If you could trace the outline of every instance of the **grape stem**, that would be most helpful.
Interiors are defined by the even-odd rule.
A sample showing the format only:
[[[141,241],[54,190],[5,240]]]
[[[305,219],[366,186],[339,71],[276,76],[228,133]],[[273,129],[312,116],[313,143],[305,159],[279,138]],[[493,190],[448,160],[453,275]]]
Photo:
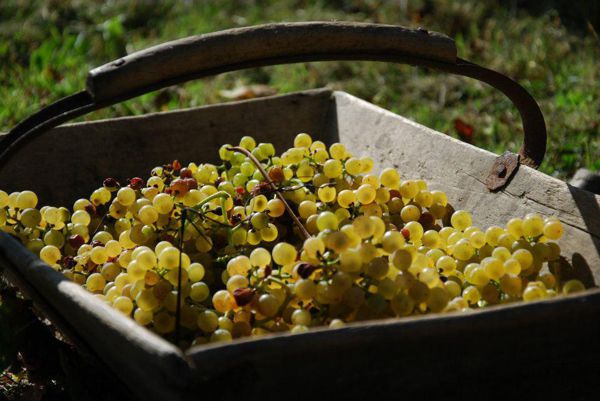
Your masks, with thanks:
[[[268,174],[262,165],[255,157],[251,152],[244,148],[240,147],[228,147],[227,150],[232,151],[236,151],[242,153],[252,161],[252,162],[261,173],[266,181],[269,183],[272,189],[280,200],[282,201],[288,213],[299,230],[304,237],[304,239],[308,239],[311,236],[300,220],[296,215],[293,210],[289,204],[283,196],[275,184],[270,178]]]

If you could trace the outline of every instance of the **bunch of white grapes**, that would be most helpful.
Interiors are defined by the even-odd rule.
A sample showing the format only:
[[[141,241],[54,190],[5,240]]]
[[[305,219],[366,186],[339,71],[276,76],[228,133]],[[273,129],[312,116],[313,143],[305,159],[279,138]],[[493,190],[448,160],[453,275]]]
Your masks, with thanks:
[[[173,342],[177,337],[180,347],[276,332],[304,332],[318,326],[340,327],[349,322],[441,312],[462,311],[521,300],[533,301],[584,290],[584,284],[566,274],[557,242],[564,232],[560,220],[535,214],[509,220],[505,227],[493,226],[485,230],[473,225],[470,213],[463,210],[454,211],[443,192],[429,189],[423,180],[403,180],[397,170],[388,167],[378,175],[372,174],[373,160],[353,157],[340,142],[327,146],[303,133],[296,136],[294,146],[277,157],[273,144],[256,142],[252,137],[243,137],[238,146],[225,145],[219,150],[221,165],[189,163],[185,168],[177,161],[153,169],[147,182],[136,177],[123,184],[110,177],[90,197],[76,200],[72,208],[46,206],[37,209],[37,195],[30,191],[7,193],[0,190],[0,229],[16,237],[43,261],[124,314]]]

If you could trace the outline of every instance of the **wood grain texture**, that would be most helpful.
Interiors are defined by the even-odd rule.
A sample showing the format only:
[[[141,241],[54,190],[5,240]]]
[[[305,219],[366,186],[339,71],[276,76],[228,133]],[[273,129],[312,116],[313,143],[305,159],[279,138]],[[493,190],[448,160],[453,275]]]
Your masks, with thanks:
[[[454,63],[456,55],[456,48],[453,40],[441,34],[398,26],[348,22],[303,22],[270,24],[228,30],[185,38],[156,46],[134,53],[90,71],[87,86],[88,90],[98,102],[120,97],[129,93],[142,91],[150,87],[158,87],[186,80],[193,76],[212,75],[217,72],[231,71],[245,65],[268,65],[296,61],[351,59],[374,59],[386,56],[403,56]]]
[[[576,265],[587,284],[600,283],[600,196],[571,186],[564,182],[522,165],[506,188],[496,193],[488,192],[485,183],[487,175],[497,155],[457,140],[342,92],[336,92],[335,96],[337,116],[331,119],[329,130],[339,133],[340,141],[359,155],[369,155],[376,161],[376,170],[389,166],[398,168],[403,179],[425,179],[431,188],[444,190],[455,209],[465,209],[472,212],[475,225],[484,228],[494,225],[505,225],[510,218],[536,212],[546,216],[556,216],[565,224],[565,233],[559,243],[563,251]]]
[[[292,145],[294,136],[299,132],[323,133],[328,111],[331,104],[331,90],[315,90],[293,94],[155,114],[73,124],[57,127],[23,146],[0,171],[0,188],[6,191],[34,190],[40,196],[40,204],[63,205],[72,205],[77,198],[88,196],[108,177],[113,177],[126,184],[126,179],[138,176],[147,178],[151,169],[177,159],[186,164],[190,162],[218,162],[218,148],[225,143],[237,144],[243,135],[252,135],[259,141],[272,141],[278,150]]]

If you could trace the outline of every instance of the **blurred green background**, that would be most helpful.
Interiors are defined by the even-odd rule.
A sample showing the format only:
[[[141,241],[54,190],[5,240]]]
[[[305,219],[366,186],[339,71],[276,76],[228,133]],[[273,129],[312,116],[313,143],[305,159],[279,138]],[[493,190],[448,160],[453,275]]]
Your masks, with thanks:
[[[303,0],[205,1],[145,0],[120,1],[74,0],[1,0],[0,5],[0,131],[6,131],[20,120],[53,101],[84,88],[86,72],[91,68],[147,46],[190,35],[268,22],[316,20],[349,20],[418,26],[445,33],[456,40],[460,56],[507,74],[525,86],[539,102],[546,118],[549,134],[549,147],[542,171],[566,179],[579,167],[600,170],[600,90],[597,61],[600,51],[600,40],[596,32],[600,7],[591,2],[514,0],[505,2],[474,0],[457,1],[441,0],[343,0],[325,1]],[[476,145],[500,153],[506,148],[517,151],[522,131],[518,114],[503,95],[475,81],[410,67],[367,62],[330,62],[301,64],[246,70],[159,91],[97,113],[87,118],[129,115],[227,101],[237,98],[323,87],[342,89],[447,134],[471,141]],[[473,127],[473,138],[467,136],[461,127]]]

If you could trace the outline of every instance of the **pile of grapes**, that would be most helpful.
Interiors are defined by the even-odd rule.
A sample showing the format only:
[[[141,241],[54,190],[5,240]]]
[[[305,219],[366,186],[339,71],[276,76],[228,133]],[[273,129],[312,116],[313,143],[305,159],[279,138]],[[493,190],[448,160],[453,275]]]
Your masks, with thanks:
[[[152,169],[150,179],[132,178],[126,185],[110,177],[88,198],[75,201],[72,212],[64,207],[45,206],[37,210],[38,197],[30,190],[8,194],[0,190],[0,229],[13,235],[49,265],[135,321],[183,347],[215,341],[287,331],[297,334],[318,326],[341,327],[348,322],[440,312],[461,311],[520,300],[532,301],[583,290],[583,283],[561,274],[560,249],[556,242],[564,233],[560,220],[532,214],[508,221],[506,227],[492,226],[485,231],[473,225],[470,213],[463,210],[454,211],[443,192],[429,189],[423,180],[402,180],[396,169],[386,168],[378,176],[370,174],[374,162],[369,158],[354,158],[340,142],[327,147],[306,134],[298,134],[292,147],[278,157],[271,143],[256,144],[252,137],[242,137],[239,146],[224,145],[219,152],[222,165],[189,163],[185,168],[177,161]]]

